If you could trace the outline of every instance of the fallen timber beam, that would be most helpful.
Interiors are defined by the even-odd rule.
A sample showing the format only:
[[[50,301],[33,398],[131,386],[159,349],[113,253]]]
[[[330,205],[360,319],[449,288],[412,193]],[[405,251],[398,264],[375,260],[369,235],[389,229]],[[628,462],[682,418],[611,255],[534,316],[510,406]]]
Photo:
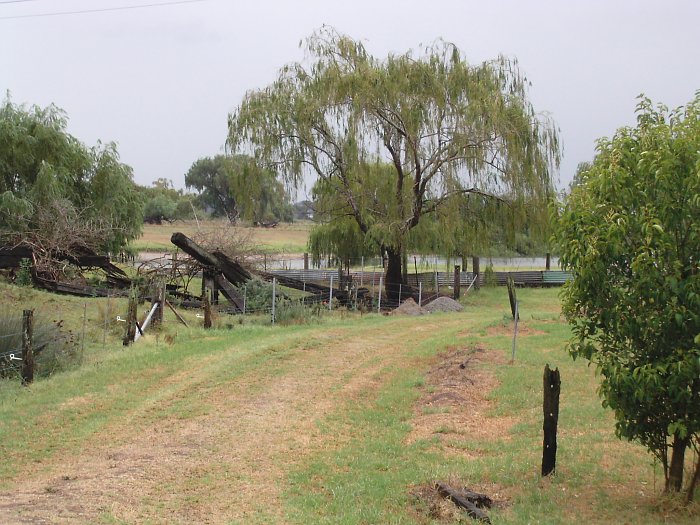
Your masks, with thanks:
[[[243,299],[234,287],[221,275],[215,275],[214,280],[217,287],[226,298],[239,312],[243,313],[244,303]]]
[[[82,297],[118,297],[127,295],[127,291],[107,288],[101,288],[84,285],[80,285],[60,282],[42,278],[38,276],[33,276],[34,283],[40,287],[52,292],[65,294]]]
[[[483,506],[490,507],[492,502],[487,496],[469,491],[458,491],[447,485],[439,482],[435,484],[435,488],[441,496],[452,501],[458,507],[464,509],[469,517],[484,523],[491,523],[490,519],[487,514],[478,507]]]
[[[251,274],[240,264],[219,251],[209,252],[184,234],[180,232],[176,232],[171,237],[171,242],[196,260],[201,264],[218,269],[231,284],[236,285],[241,284],[251,279]]]

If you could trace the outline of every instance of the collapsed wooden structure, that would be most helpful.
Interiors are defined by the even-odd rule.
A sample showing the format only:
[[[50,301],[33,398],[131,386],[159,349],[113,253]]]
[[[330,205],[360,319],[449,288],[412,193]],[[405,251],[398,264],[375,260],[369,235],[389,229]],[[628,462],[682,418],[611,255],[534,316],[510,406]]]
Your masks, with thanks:
[[[212,291],[214,298],[219,291],[229,301],[236,311],[242,313],[244,309],[243,299],[235,287],[245,284],[255,276],[270,283],[274,278],[280,284],[286,287],[306,292],[310,295],[301,299],[307,303],[311,303],[327,300],[331,293],[331,287],[315,283],[262,271],[250,272],[237,261],[232,259],[220,251],[208,251],[181,232],[176,232],[171,237],[171,242],[202,265],[204,286]],[[350,290],[334,289],[331,295],[343,305],[352,299]],[[365,288],[356,291],[360,301],[370,291]]]
[[[62,282],[32,270],[32,280],[39,287],[55,292],[88,297],[121,295],[122,291],[130,286],[131,282],[126,273],[120,268],[112,263],[108,256],[100,255],[89,249],[83,247],[78,251],[72,253],[52,252],[51,257],[57,261],[72,265],[82,270],[100,269],[106,275],[107,287],[103,288],[88,285],[84,283],[76,283]],[[21,267],[23,260],[35,261],[35,254],[30,247],[20,245],[12,247],[0,247],[0,269],[8,269],[15,270]]]

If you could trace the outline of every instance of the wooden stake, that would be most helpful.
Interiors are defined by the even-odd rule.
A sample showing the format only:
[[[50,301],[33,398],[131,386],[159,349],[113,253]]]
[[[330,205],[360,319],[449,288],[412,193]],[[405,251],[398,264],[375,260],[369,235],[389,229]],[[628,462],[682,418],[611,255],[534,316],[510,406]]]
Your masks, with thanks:
[[[454,265],[454,276],[453,299],[457,301],[460,297],[460,287],[461,283],[460,278],[460,265]]]
[[[544,395],[543,404],[544,421],[543,426],[543,450],[541,470],[542,477],[555,472],[557,444],[557,432],[560,390],[561,382],[558,368],[552,371],[547,364],[544,369],[543,384]]]
[[[130,293],[126,324],[126,330],[122,345],[127,346],[133,342],[136,334],[137,314],[137,298],[135,292]]]
[[[35,365],[34,360],[32,343],[33,341],[33,310],[23,310],[23,317],[22,344],[22,384],[27,385],[33,382]]]

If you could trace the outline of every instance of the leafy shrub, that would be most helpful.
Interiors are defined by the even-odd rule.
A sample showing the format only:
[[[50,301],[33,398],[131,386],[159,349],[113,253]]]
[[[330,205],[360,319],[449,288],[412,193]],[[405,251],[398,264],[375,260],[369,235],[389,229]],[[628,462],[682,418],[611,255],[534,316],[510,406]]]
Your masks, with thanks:
[[[32,263],[30,259],[25,258],[20,261],[20,266],[15,279],[15,283],[19,286],[32,286],[32,276],[31,272],[32,268]]]
[[[245,285],[238,286],[237,289],[241,296],[245,296],[246,302],[246,313],[252,313],[270,311],[272,304],[272,284],[268,283],[257,278],[249,280]]]

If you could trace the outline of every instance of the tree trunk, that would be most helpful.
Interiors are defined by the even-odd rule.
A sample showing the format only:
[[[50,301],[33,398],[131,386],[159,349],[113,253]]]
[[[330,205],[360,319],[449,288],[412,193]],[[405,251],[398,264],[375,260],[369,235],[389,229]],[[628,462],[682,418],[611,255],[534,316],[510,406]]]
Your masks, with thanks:
[[[682,488],[684,468],[684,461],[685,451],[689,443],[689,438],[680,438],[676,432],[673,437],[671,462],[669,470],[669,475],[666,488],[667,491],[679,492]]]
[[[388,299],[389,304],[396,305],[400,303],[399,295],[403,284],[402,271],[402,249],[386,248],[387,258],[387,265],[385,283],[385,289]]]

